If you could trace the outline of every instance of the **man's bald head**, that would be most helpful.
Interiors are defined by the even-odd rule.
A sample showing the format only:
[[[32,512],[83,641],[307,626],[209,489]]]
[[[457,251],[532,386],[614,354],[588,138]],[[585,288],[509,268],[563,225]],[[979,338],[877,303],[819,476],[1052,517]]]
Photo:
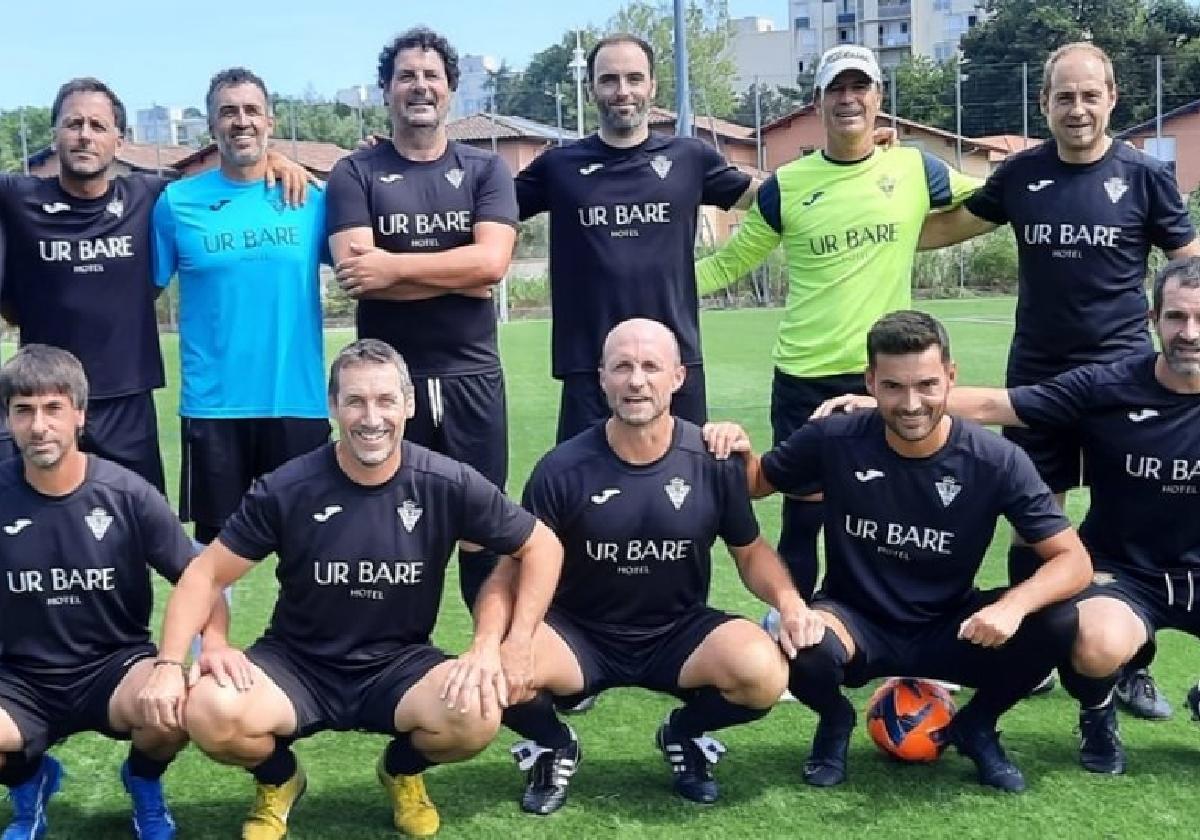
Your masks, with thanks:
[[[677,340],[671,330],[659,322],[643,318],[632,318],[618,324],[607,334],[602,354],[602,366],[606,364],[616,347],[630,343],[646,343],[659,349],[667,360],[674,365],[681,365],[681,356]]]

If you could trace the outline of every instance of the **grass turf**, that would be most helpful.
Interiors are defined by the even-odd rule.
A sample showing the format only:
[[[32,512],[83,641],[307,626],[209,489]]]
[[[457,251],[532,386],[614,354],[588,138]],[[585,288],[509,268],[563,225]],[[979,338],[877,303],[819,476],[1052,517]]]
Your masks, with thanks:
[[[1076,763],[1075,707],[1062,691],[1023,703],[1003,720],[1005,746],[1025,772],[1031,789],[1023,796],[998,795],[976,785],[970,763],[952,753],[931,766],[901,766],[878,754],[860,725],[852,744],[849,783],[834,790],[810,790],[798,778],[815,719],[797,704],[783,704],[764,721],[720,733],[730,751],[716,770],[724,793],[720,804],[706,808],[679,801],[669,790],[668,772],[652,743],[654,730],[673,702],[640,690],[616,690],[603,695],[593,713],[571,720],[583,742],[584,759],[565,809],[550,818],[526,817],[517,807],[522,780],[506,749],[515,738],[506,730],[486,752],[470,762],[433,769],[426,782],[443,815],[443,837],[758,837],[786,835],[1027,838],[1032,836],[1123,837],[1185,836],[1193,828],[1194,775],[1200,753],[1200,733],[1180,706],[1186,687],[1196,676],[1194,643],[1177,634],[1164,634],[1154,672],[1177,709],[1174,721],[1155,723],[1122,718],[1131,769],[1125,777],[1098,777],[1083,772]],[[372,769],[385,738],[354,733],[326,733],[300,743],[296,750],[309,771],[309,793],[293,814],[291,837],[303,840],[393,837],[389,811]],[[743,421],[758,446],[768,444],[769,355],[779,312],[745,310],[705,314],[703,323],[711,416]],[[536,458],[551,445],[558,395],[548,375],[548,323],[529,321],[505,325],[501,332],[510,408],[511,490],[518,493]],[[70,773],[50,809],[51,837],[128,838],[127,802],[115,774],[126,747],[93,735],[79,735],[55,749]],[[186,750],[165,777],[182,838],[235,837],[252,797],[251,781],[243,771],[215,765],[194,749]],[[1011,331],[1012,299],[934,301],[922,305],[947,321],[964,384],[999,384]],[[274,599],[274,581],[269,562],[239,583],[235,598],[233,638],[245,644],[260,634]],[[164,455],[173,488],[178,468],[177,343],[173,336],[163,337],[170,385],[158,394]],[[763,610],[743,588],[725,551],[715,551],[712,604],[757,618]],[[452,568],[435,639],[450,652],[462,650],[470,631]],[[980,583],[1001,584],[1009,528],[1001,524],[989,552]],[[778,502],[769,499],[756,506],[766,534],[778,534]],[[350,338],[348,331],[331,331],[326,338],[330,352]],[[1077,520],[1086,505],[1086,493],[1076,492],[1069,509]],[[853,693],[860,710],[869,691]],[[8,818],[7,806],[0,804],[0,825]]]

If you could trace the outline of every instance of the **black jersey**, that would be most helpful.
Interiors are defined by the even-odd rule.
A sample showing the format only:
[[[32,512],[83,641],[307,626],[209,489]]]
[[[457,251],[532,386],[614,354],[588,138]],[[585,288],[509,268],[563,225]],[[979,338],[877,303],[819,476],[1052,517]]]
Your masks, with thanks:
[[[552,321],[552,372],[557,377],[597,370],[604,339],[611,328],[627,318],[643,317],[661,321],[677,336],[684,364],[695,365],[702,361],[694,264],[698,209],[704,204],[731,207],[750,185],[750,177],[728,164],[721,155],[700,140],[653,134],[638,146],[622,149],[610,146],[594,135],[572,144],[547,150],[517,176],[516,185],[522,219],[548,211]]]
[[[1060,160],[1053,140],[1008,158],[964,204],[974,215],[997,224],[1011,223],[1018,244],[1019,290],[1015,332],[1009,362],[1009,384],[1027,384],[1088,362],[1114,361],[1128,354],[1152,349],[1146,320],[1147,302],[1143,284],[1151,245],[1170,251],[1188,243],[1196,236],[1169,166],[1117,140],[1100,160],[1089,164],[1069,164]]]
[[[88,455],[86,478],[79,488],[64,497],[45,497],[34,490],[24,479],[24,462],[19,457],[0,465],[0,620],[0,660],[26,669],[63,672],[78,668],[122,648],[148,642],[152,600],[149,568],[175,583],[194,554],[194,546],[161,494],[139,476],[116,464]]]
[[[448,558],[459,540],[467,540],[507,555],[527,542],[536,520],[470,467],[403,440],[401,466],[391,480],[375,487],[354,483],[336,463],[335,443],[299,456],[256,482],[218,536],[221,542],[237,555],[256,561],[277,552],[279,595],[266,635],[316,658],[340,662],[378,662],[394,656],[397,646],[428,643],[437,616]]]
[[[1007,440],[973,423],[954,418],[948,441],[937,453],[925,458],[904,458],[886,443],[883,420],[877,411],[862,411],[808,423],[761,459],[765,478],[781,492],[803,494],[823,490],[827,572],[822,585],[822,593],[880,620],[904,624],[921,623],[951,614],[966,602],[1000,516],[1006,517],[1023,539],[1033,544],[1071,527],[1025,453]]]
[[[739,458],[718,461],[707,452],[697,426],[676,418],[671,447],[661,459],[648,465],[631,465],[619,459],[609,446],[602,423],[559,445],[538,463],[524,491],[524,505],[557,533],[565,548],[564,568],[553,604],[580,622],[610,629],[656,627],[671,622],[707,600],[711,573],[710,549],[718,536],[732,547],[748,546],[760,533],[750,504],[744,468]]]
[[[8,237],[1,308],[11,313],[19,326],[21,343],[43,343],[69,350],[80,360],[87,376],[91,398],[102,399],[138,393],[164,386],[164,375],[154,309],[156,290],[152,279],[150,229],[152,208],[166,181],[152,176],[136,174],[114,178],[103,197],[83,200],[64,192],[57,179],[0,175],[0,224]]]
[[[443,155],[435,161],[413,161],[401,156],[390,142],[352,153],[338,162],[329,177],[327,203],[327,230],[330,235],[350,228],[370,227],[377,247],[396,253],[434,253],[473,243],[473,226],[486,221],[517,225],[517,209],[511,173],[499,156],[451,141]],[[496,340],[496,318],[493,300],[452,294],[421,301],[404,302],[364,300],[357,305],[358,336],[382,339],[400,351],[415,376],[475,375],[500,369]]]
[[[1098,568],[1135,570],[1155,574],[1182,567],[1200,567],[1200,395],[1176,393],[1165,388],[1156,378],[1154,353],[1106,365],[1089,365],[1074,369],[1042,384],[1010,389],[1010,399],[1021,421],[1032,426],[1070,427],[1080,429],[1091,490],[1090,508],[1079,531]]]

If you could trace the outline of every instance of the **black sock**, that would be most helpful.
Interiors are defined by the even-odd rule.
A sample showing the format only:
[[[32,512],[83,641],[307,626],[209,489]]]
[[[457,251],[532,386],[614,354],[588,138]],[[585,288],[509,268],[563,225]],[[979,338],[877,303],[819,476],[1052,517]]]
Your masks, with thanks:
[[[819,571],[818,540],[823,521],[823,502],[785,499],[781,510],[781,529],[778,551],[797,589],[806,601],[810,600],[815,590]]]
[[[10,788],[18,787],[32,779],[40,769],[43,757],[39,755],[33,759],[29,759],[24,752],[3,753],[4,764],[0,769],[0,784]]]
[[[389,776],[408,776],[417,775],[435,764],[430,760],[413,745],[410,732],[397,734],[392,740],[385,751],[384,768]]]
[[[821,641],[815,646],[799,651],[790,664],[789,677],[789,690],[799,701],[815,711],[823,719],[829,717],[831,721],[841,717],[853,717],[853,708],[840,690],[845,674],[845,666],[850,659],[844,645],[832,630],[826,630]]]
[[[501,716],[503,724],[520,735],[535,742],[540,746],[552,749],[560,749],[569,745],[572,739],[569,727],[560,720],[555,712],[552,695],[543,691],[530,701],[506,708]]]
[[[1044,562],[1034,549],[1027,545],[1014,544],[1009,547],[1007,558],[1008,574],[1010,584],[1014,586],[1023,582],[1033,576]]]
[[[283,784],[294,776],[298,767],[296,758],[290,747],[290,742],[284,739],[276,739],[275,751],[265,761],[254,767],[250,768],[251,773],[259,784],[278,786]]]
[[[770,709],[757,709],[733,703],[724,698],[716,688],[707,687],[700,690],[682,707],[673,712],[670,721],[670,727],[678,735],[689,738],[699,737],[705,733],[731,726],[750,722],[764,717]]]
[[[473,612],[475,603],[484,583],[495,568],[499,559],[498,555],[488,550],[470,551],[460,548],[458,553],[460,594],[469,611]]]
[[[1121,670],[1102,678],[1095,678],[1077,673],[1071,666],[1060,665],[1059,672],[1062,684],[1067,693],[1079,702],[1081,709],[1085,710],[1094,709],[1104,705],[1110,698],[1118,678],[1122,674]]]
[[[164,760],[154,759],[136,747],[131,744],[128,756],[129,773],[141,779],[156,780],[161,778],[174,757]]]

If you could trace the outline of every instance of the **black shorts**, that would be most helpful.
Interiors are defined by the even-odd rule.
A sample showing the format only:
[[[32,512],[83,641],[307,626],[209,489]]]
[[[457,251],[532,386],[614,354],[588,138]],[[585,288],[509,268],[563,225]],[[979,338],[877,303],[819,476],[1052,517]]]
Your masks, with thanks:
[[[561,443],[611,416],[611,410],[599,383],[598,373],[567,374],[562,379],[556,443]],[[703,365],[687,365],[684,383],[671,399],[671,415],[702,426],[708,419],[705,377]]]
[[[987,648],[957,638],[960,626],[970,615],[1001,598],[1007,588],[973,592],[964,604],[950,614],[919,625],[903,626],[872,617],[840,601],[828,598],[818,591],[811,604],[812,608],[831,612],[842,621],[855,642],[855,654],[846,666],[844,684],[858,688],[877,678],[894,675],[945,680],[976,688],[1003,681],[1018,668],[1038,670],[1039,664],[1027,661],[1031,648],[1046,656],[1042,676],[1058,663],[1053,649],[1068,650],[1073,639],[1065,639],[1055,640],[1055,644],[1040,644],[1032,636],[1044,630],[1044,623],[1031,616],[1023,622],[1017,636],[1001,647]],[[1069,603],[1048,608],[1073,609]]]
[[[1081,434],[1072,429],[1060,429],[1005,427],[1002,435],[1020,447],[1028,454],[1039,474],[1053,493],[1064,493],[1084,483]]]
[[[613,628],[602,630],[587,624],[552,606],[546,616],[545,622],[558,633],[574,654],[583,674],[584,690],[574,697],[560,699],[565,707],[609,688],[634,686],[683,697],[689,692],[679,687],[679,676],[685,662],[715,628],[738,617],[707,606],[697,607],[673,622],[656,628]]]
[[[404,438],[473,467],[492,483],[503,490],[507,482],[508,466],[507,413],[505,385],[502,370],[462,376],[430,377],[414,376],[415,400],[415,414],[406,424]]]
[[[330,425],[326,419],[286,418],[208,419],[183,417],[181,423],[180,518],[217,531],[238,508],[244,495],[255,479],[276,469],[291,459],[307,453],[329,441]]]
[[[866,394],[864,374],[842,374],[819,377],[796,377],[775,368],[772,384],[770,413],[774,445],[780,445],[808,421],[810,414],[825,400],[848,393]]]
[[[160,451],[156,411],[152,393],[148,391],[121,397],[88,400],[85,425],[80,442],[80,449],[117,463],[138,474],[165,496],[165,479],[162,459]]]
[[[108,710],[112,696],[133,665],[142,660],[156,656],[155,646],[147,643],[123,648],[84,666],[73,669],[69,674],[52,676],[0,663],[0,706],[13,720],[22,736],[24,754],[31,759],[43,754],[54,744],[77,732],[94,731],[115,739],[126,740],[130,733],[113,730]]]
[[[1176,630],[1200,638],[1200,570],[1176,569],[1158,576],[1136,571],[1096,568],[1092,584],[1074,599],[1075,603],[1097,597],[1113,598],[1127,605],[1142,622],[1147,631],[1147,641],[1130,662],[1135,667],[1146,667],[1153,661],[1156,650],[1155,636],[1158,631],[1167,629]]]
[[[297,730],[290,737],[298,739],[326,730],[345,731],[355,730],[388,735],[396,734],[394,721],[396,709],[406,692],[431,670],[449,657],[437,648],[426,645],[412,645],[397,648],[395,656],[382,663],[356,664],[332,664],[300,653],[279,640],[264,636],[244,652],[286,695],[294,707],[297,719]]]

